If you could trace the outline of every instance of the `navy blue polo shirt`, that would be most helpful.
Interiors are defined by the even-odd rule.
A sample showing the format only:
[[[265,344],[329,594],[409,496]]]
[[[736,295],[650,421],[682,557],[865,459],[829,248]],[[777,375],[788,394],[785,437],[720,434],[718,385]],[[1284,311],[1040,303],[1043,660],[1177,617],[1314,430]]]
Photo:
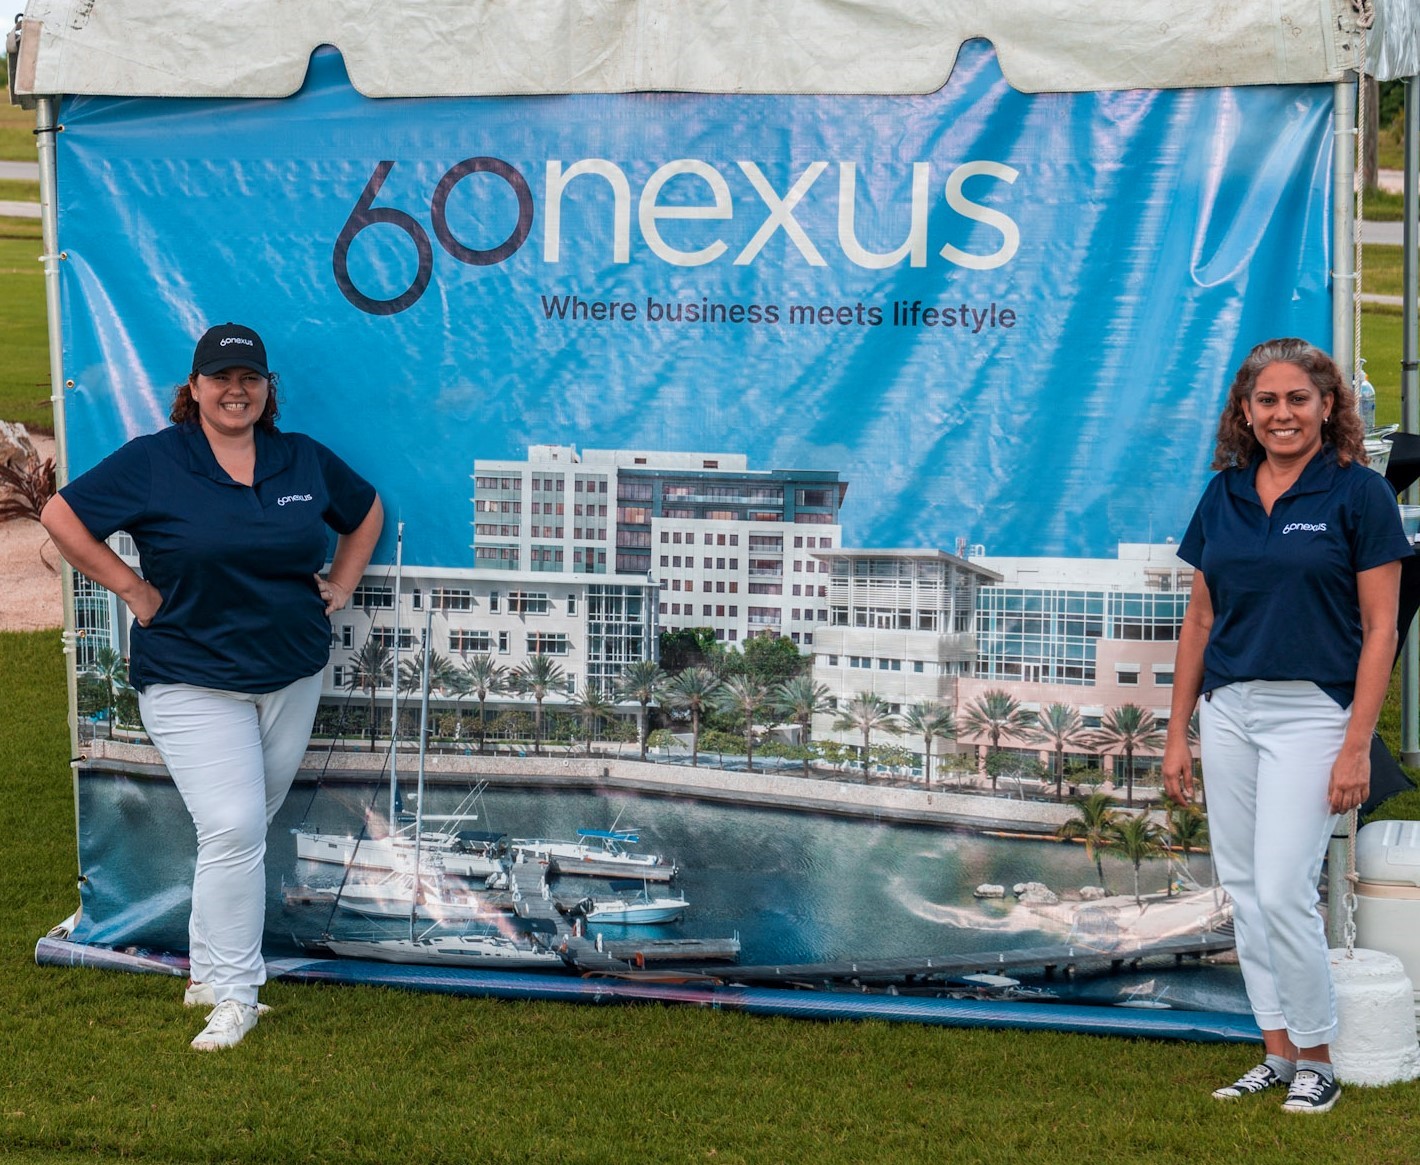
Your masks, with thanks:
[[[1306,465],[1297,481],[1276,500],[1270,516],[1265,512],[1255,486],[1256,466],[1221,471],[1206,487],[1177,554],[1204,573],[1215,616],[1204,656],[1203,692],[1247,680],[1311,680],[1343,707],[1351,705],[1362,640],[1356,573],[1411,555],[1412,549],[1402,530],[1395,493],[1381,475],[1362,465],[1338,466],[1334,447],[1327,445]]]
[[[177,682],[246,693],[270,692],[321,670],[329,660],[330,626],[314,577],[326,561],[330,529],[345,535],[357,528],[373,504],[375,489],[324,446],[302,435],[255,430],[256,456],[253,486],[237,483],[219,465],[199,424],[186,422],[131,441],[59,491],[81,521],[100,540],[122,529],[135,540],[144,577],[156,587],[164,601],[147,627],[132,624],[129,675],[134,687]]]

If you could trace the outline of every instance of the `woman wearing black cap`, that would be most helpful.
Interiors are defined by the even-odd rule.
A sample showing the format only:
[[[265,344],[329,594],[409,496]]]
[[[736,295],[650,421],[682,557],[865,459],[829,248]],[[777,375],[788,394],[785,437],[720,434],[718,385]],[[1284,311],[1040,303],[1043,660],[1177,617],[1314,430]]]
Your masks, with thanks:
[[[168,429],[134,439],[68,485],[45,507],[42,521],[69,564],[120,597],[132,612],[129,670],[144,722],[195,822],[198,844],[190,924],[191,977],[185,1003],[212,1007],[206,1027],[191,1046],[202,1051],[236,1046],[258,1021],[257,992],[265,977],[260,943],[264,921],[266,828],[282,804],[308,742],[329,652],[329,614],[345,605],[364,571],[382,526],[382,508],[374,489],[335,455],[309,437],[276,430],[277,404],[263,342],[250,328],[228,323],[209,329],[197,343],[190,377],[175,390]],[[103,540],[120,529],[128,532],[137,546],[141,575],[117,556]],[[330,569],[322,578],[330,529],[339,535]]]

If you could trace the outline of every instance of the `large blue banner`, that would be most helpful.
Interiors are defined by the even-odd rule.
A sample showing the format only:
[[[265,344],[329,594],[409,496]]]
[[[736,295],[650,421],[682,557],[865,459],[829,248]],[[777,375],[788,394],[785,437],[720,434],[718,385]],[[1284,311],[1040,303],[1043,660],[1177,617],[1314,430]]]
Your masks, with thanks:
[[[727,646],[769,629],[816,653],[838,699],[896,683],[893,713],[918,699],[953,707],[961,684],[994,674],[971,655],[991,578],[961,554],[1109,558],[1121,543],[1162,543],[1180,533],[1203,485],[1221,398],[1242,354],[1261,339],[1290,333],[1329,345],[1331,88],[1325,86],[1034,96],[1014,92],[981,44],[967,46],[940,92],[910,97],[629,95],[366,101],[322,50],[305,86],[285,101],[67,99],[58,144],[69,472],[79,474],[130,437],[164,425],[174,386],[186,379],[194,339],[225,319],[255,326],[281,376],[282,427],[315,435],[372,480],[405,529],[404,562],[436,600],[423,606],[438,652],[522,659],[554,655],[577,675],[548,707],[576,719],[571,690],[612,689],[626,663],[654,657],[658,627],[715,623]],[[678,935],[691,943],[732,936],[741,959],[765,967],[1086,943],[1082,898],[999,907],[1007,886],[1094,880],[1083,850],[1033,841],[963,838],[947,831],[969,825],[1050,833],[1069,810],[934,800],[932,734],[922,755],[893,760],[902,789],[869,775],[865,728],[860,787],[844,793],[846,752],[779,756],[773,781],[751,754],[711,781],[692,766],[514,756],[481,793],[479,829],[524,836],[516,867],[537,863],[539,841],[635,823],[692,900]],[[85,942],[182,947],[193,839],[175,793],[152,760],[108,749],[78,787]],[[338,944],[350,917],[356,845],[385,846],[384,870],[400,871],[380,762],[297,792],[270,834],[268,948]],[[1114,575],[1072,598],[1077,641],[1054,651],[1042,606],[1002,621],[1043,641],[1013,652],[1007,675],[1036,685],[1023,699],[1100,704],[1105,679],[1165,713],[1186,582],[1122,599]],[[365,714],[355,653],[401,641],[387,620],[402,600],[383,573],[394,557],[390,520],[372,569],[379,586],[334,619],[326,707]],[[444,776],[473,769],[473,696],[441,693]],[[1175,917],[1176,868],[1160,901],[1110,900],[1153,935],[1196,933],[1204,923]],[[484,868],[449,828],[441,872],[465,878],[511,875],[503,857]],[[505,691],[491,702],[541,716],[543,697]],[[882,570],[885,587],[847,596],[848,576]],[[459,795],[441,788],[422,807],[460,813]],[[581,924],[552,918],[563,956]],[[1189,906],[1215,921],[1218,900],[1201,889]],[[369,691],[370,738],[391,733]],[[652,713],[623,692],[621,714],[639,721]],[[903,634],[892,645],[870,642],[876,629]]]
[[[210,321],[245,320],[263,332],[284,382],[283,425],[317,434],[369,475],[408,525],[409,562],[471,566],[473,460],[526,457],[529,445],[744,452],[751,467],[834,470],[849,485],[840,515],[846,545],[953,548],[959,538],[995,554],[1097,555],[1180,532],[1205,475],[1210,435],[1229,372],[1257,339],[1291,333],[1328,343],[1330,92],[1327,87],[1028,96],[1010,89],[988,47],[968,45],[942,92],[904,98],[636,95],[370,102],[350,89],[337,54],[317,53],[306,88],[286,101],[70,100],[59,140],[70,468],[78,473],[127,438],[162,425],[172,385],[185,377],[193,339]]]

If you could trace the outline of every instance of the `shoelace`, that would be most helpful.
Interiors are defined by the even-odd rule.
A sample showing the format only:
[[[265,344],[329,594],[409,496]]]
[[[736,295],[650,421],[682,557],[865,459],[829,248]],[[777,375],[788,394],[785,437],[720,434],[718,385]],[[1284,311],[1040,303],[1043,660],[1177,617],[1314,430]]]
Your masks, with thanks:
[[[1270,1066],[1263,1064],[1250,1069],[1239,1079],[1234,1087],[1249,1091],[1259,1091],[1269,1086],[1272,1082],[1274,1075]]]
[[[1303,1070],[1297,1074],[1289,1089],[1289,1099],[1304,1099],[1310,1101],[1317,1100],[1326,1087],[1326,1082],[1320,1074],[1310,1070]]]
[[[240,1027],[243,1021],[243,1015],[240,1004],[235,1001],[228,1000],[218,1005],[208,1020],[207,1030],[211,1035],[224,1034],[233,1029]]]

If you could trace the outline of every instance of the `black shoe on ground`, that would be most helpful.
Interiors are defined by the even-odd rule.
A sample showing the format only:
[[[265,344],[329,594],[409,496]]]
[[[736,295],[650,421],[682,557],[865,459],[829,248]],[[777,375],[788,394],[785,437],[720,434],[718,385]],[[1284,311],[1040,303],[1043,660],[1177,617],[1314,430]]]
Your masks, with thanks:
[[[1334,1080],[1328,1080],[1319,1073],[1308,1069],[1298,1071],[1289,1088],[1287,1097],[1282,1106],[1283,1111],[1294,1113],[1325,1113],[1333,1107],[1341,1093],[1340,1086]]]
[[[1212,1094],[1214,1099],[1228,1100],[1258,1093],[1287,1084],[1274,1069],[1266,1063],[1261,1063],[1249,1070],[1233,1084],[1215,1090]]]
[[[1308,1068],[1302,1068],[1287,1089],[1287,1100],[1282,1101],[1282,1112],[1330,1112],[1340,1094],[1340,1084]]]

